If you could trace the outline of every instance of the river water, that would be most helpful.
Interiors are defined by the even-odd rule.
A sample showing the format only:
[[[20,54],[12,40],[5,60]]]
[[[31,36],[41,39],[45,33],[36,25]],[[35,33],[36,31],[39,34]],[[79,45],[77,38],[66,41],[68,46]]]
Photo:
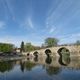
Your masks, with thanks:
[[[67,57],[69,58],[61,57],[40,57],[28,58],[26,57],[25,59],[13,61],[1,61],[0,64],[0,80],[80,80],[80,57]]]

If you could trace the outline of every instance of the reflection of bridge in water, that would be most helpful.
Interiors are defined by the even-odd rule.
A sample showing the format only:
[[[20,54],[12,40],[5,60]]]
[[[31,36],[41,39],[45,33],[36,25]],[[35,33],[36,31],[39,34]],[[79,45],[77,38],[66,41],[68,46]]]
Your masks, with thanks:
[[[25,69],[26,70],[30,70],[29,71],[36,67],[37,66],[42,66],[43,68],[47,68],[45,69],[50,71],[48,72],[52,72],[53,70],[53,72],[57,70],[61,70],[63,67],[63,69],[66,68],[72,70],[76,70],[74,69],[79,70],[80,70],[80,57],[69,57],[65,58],[59,57],[51,57],[53,56],[49,57],[51,56],[47,57],[46,56],[44,57],[41,56],[37,57],[28,58],[30,57],[27,58],[27,57],[23,59],[18,60],[16,61],[17,60],[13,61],[4,61],[0,62],[0,72],[4,73],[6,71],[10,72],[10,71],[15,69],[15,68],[17,64],[17,68],[18,66],[23,73]]]
[[[63,58],[57,57],[49,57],[51,58],[45,57],[38,57],[36,61],[35,58],[36,57],[32,58],[27,58],[23,60],[22,59],[22,63],[26,62],[27,61],[31,62],[38,65],[42,65],[56,67],[61,67],[73,69],[80,69],[80,57],[70,57],[66,59],[68,60],[63,60]],[[59,61],[60,60],[62,61]]]
[[[58,47],[53,47],[42,49],[29,52],[24,52],[23,55],[28,55],[26,54],[30,55],[28,54],[33,55],[34,53],[38,53],[38,55],[43,55],[41,56],[45,55],[46,51],[51,52],[51,55],[55,56],[59,56],[58,51],[63,48],[65,48],[69,51],[71,56],[78,55],[76,56],[80,56],[80,46],[56,46]]]

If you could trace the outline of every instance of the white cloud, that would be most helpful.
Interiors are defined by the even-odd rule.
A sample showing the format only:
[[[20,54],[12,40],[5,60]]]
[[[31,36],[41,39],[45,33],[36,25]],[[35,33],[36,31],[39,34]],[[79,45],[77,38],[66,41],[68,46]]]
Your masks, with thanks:
[[[31,42],[33,45],[38,46],[42,44],[42,40],[41,42],[42,38],[41,37],[33,34],[25,36],[9,36],[11,35],[0,36],[1,37],[0,40],[1,43],[11,43],[18,47],[20,47],[22,41],[26,42],[24,43]]]
[[[34,25],[31,18],[29,17],[30,18],[25,18],[24,22],[21,24],[21,27],[25,27],[23,28],[28,29],[30,28],[33,29],[34,27]]]
[[[4,28],[6,24],[2,21],[0,21],[0,29],[3,29]]]
[[[53,33],[55,30],[55,28],[51,28],[49,32],[49,33]]]
[[[28,24],[30,28],[34,28],[31,18],[28,19]]]
[[[53,26],[55,25],[50,22],[51,21],[46,20],[46,29],[47,29],[49,33],[55,33],[56,26]]]

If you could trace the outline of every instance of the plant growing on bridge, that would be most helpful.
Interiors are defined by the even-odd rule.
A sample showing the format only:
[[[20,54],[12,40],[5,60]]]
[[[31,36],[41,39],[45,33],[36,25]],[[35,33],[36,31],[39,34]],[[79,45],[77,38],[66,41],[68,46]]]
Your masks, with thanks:
[[[48,47],[57,46],[59,41],[57,38],[47,38],[46,37],[45,42],[46,47]]]

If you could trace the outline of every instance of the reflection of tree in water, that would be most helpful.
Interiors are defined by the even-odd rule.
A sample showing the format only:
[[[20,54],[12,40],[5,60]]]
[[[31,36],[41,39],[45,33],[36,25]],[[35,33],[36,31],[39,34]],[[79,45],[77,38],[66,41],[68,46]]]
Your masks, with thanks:
[[[20,61],[20,68],[23,73],[24,71],[24,66],[25,62]]]
[[[60,73],[61,69],[58,67],[48,66],[46,69],[47,74],[50,75],[56,75]]]
[[[25,61],[25,66],[26,70],[31,71],[34,66],[35,68],[36,64],[35,63],[28,61],[26,63]]]
[[[0,62],[0,72],[1,72],[5,73],[3,72],[8,71],[12,70],[14,63],[10,61],[2,61],[4,62]]]
[[[33,67],[37,66],[36,65],[36,64],[30,61],[25,61],[27,62],[23,61],[20,61],[20,68],[23,73],[25,68],[26,70],[31,71]]]
[[[45,61],[47,64],[51,64],[52,60],[53,59],[49,56],[48,56]]]

